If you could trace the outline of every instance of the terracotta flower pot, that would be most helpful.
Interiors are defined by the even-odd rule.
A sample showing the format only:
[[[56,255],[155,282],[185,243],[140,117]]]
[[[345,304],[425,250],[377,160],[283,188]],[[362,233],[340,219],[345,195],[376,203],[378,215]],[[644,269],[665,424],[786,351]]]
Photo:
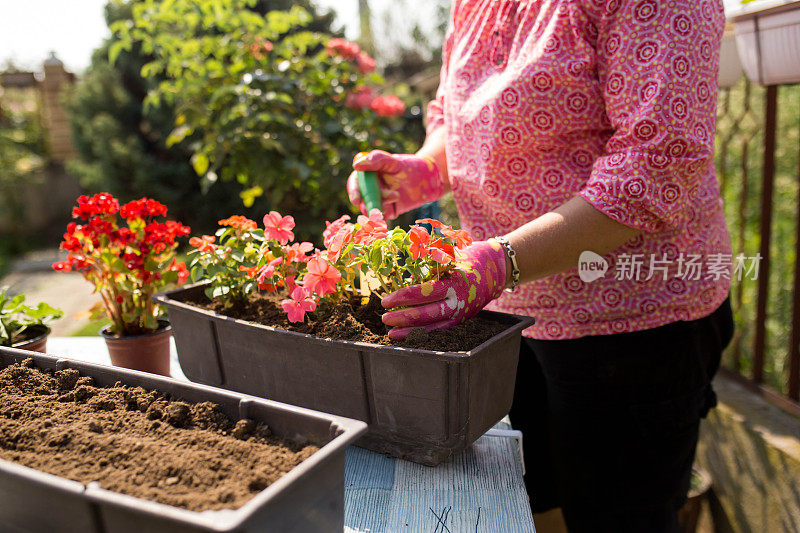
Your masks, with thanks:
[[[33,336],[27,340],[22,341],[12,344],[11,347],[35,352],[46,353],[46,347],[47,339],[52,330],[47,326],[42,325],[40,326],[34,326],[30,328],[30,334]]]
[[[167,321],[159,321],[161,327],[153,333],[131,336],[117,337],[108,333],[106,328],[99,333],[105,339],[111,361],[114,366],[166,376],[170,376],[170,340],[172,333],[172,326]]]

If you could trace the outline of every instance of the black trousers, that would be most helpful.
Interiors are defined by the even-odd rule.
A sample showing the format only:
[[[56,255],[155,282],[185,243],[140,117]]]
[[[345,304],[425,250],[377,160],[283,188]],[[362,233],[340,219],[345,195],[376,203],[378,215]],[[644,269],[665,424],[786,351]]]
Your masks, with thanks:
[[[682,321],[639,332],[551,341],[523,339],[511,417],[513,427],[522,431],[527,474],[526,483],[534,513],[561,506],[569,531],[658,532],[678,531],[677,511],[686,500],[701,420],[717,402],[710,382],[719,367],[721,353],[733,335],[733,317],[727,299],[713,314],[695,321]]]

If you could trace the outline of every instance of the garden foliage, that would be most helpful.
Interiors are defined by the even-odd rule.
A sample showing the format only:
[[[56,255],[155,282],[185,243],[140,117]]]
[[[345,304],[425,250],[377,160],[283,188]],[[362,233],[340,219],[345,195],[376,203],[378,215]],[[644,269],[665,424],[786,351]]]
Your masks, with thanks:
[[[35,111],[19,105],[0,107],[0,207],[4,219],[13,227],[15,222],[24,220],[23,206],[19,198],[20,192],[26,185],[34,180],[37,172],[43,169],[47,163],[44,136],[41,124]]]
[[[123,201],[148,196],[158,198],[168,205],[173,216],[201,230],[211,231],[220,213],[243,210],[240,195],[241,186],[234,182],[220,183],[204,193],[191,163],[192,150],[189,146],[190,140],[167,148],[166,139],[174,128],[175,112],[173,106],[162,101],[158,107],[143,105],[148,91],[157,86],[159,78],[143,79],[140,69],[153,58],[144,53],[140,42],[131,42],[129,48],[118,53],[113,63],[108,62],[109,49],[119,42],[119,35],[113,33],[93,54],[91,65],[75,85],[67,102],[73,131],[73,138],[78,157],[68,163],[68,168],[86,190],[93,192],[106,191]],[[133,0],[110,0],[105,8],[107,24],[131,24]],[[287,9],[294,4],[310,7],[307,1],[261,0],[252,9],[260,14],[275,9]],[[323,32],[330,27],[332,15],[315,15],[311,27]],[[264,207],[258,201],[247,213],[264,212]]]
[[[253,0],[142,0],[132,5],[132,21],[118,21],[110,27],[119,40],[109,48],[110,60],[141,42],[142,51],[153,59],[142,66],[141,74],[155,84],[145,100],[150,107],[171,106],[176,110],[174,128],[167,140],[168,147],[185,143],[192,152],[192,164],[206,189],[218,182],[235,181],[242,185],[241,195],[246,207],[263,195],[269,209],[297,213],[297,232],[305,238],[319,232],[319,222],[349,208],[344,185],[354,153],[378,146],[391,151],[408,151],[402,132],[402,121],[391,117],[402,112],[404,106],[395,98],[377,95],[383,81],[373,70],[375,63],[355,45],[320,32],[304,29],[313,19],[305,9],[296,6],[287,11],[272,11],[263,16],[248,9],[254,5]],[[352,94],[370,94],[356,102]]]

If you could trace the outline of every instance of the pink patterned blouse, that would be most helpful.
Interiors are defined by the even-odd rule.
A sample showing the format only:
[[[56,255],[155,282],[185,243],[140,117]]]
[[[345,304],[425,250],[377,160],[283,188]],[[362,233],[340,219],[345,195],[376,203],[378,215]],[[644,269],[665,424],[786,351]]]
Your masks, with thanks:
[[[522,285],[517,292],[504,294],[489,308],[536,317],[536,324],[524,333],[538,339],[560,339],[634,331],[709,315],[727,297],[730,280],[731,253],[713,161],[718,54],[724,18],[721,0],[454,0],[437,100],[430,103],[428,130],[446,127],[448,172],[462,224],[477,241],[510,232],[578,195],[615,220],[644,232],[605,257],[609,271],[594,281],[583,281],[578,268]]]

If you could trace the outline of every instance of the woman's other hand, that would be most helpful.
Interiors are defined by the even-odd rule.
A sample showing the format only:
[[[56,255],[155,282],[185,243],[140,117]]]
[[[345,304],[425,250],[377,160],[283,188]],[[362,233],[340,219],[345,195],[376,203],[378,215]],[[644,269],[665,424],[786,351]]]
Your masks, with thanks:
[[[457,252],[457,268],[446,279],[434,280],[400,289],[384,297],[381,302],[383,307],[389,309],[402,308],[384,314],[382,318],[384,324],[394,327],[388,332],[391,339],[404,339],[412,329],[423,327],[428,331],[446,329],[462,322],[475,315],[492,300],[500,296],[506,284],[506,255],[499,242],[492,240],[476,242],[464,249]]]

